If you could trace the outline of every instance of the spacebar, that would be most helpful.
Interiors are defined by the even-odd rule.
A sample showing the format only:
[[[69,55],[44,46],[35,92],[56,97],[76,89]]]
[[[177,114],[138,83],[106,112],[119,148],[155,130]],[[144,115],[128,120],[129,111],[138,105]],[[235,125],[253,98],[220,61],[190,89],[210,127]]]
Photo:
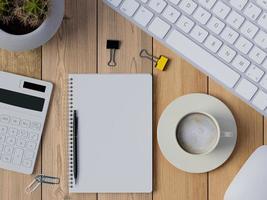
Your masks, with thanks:
[[[230,88],[233,88],[236,83],[239,79],[240,75],[234,71],[222,62],[195,43],[179,32],[175,30],[173,30],[169,35],[166,40],[166,43],[169,45],[181,55],[185,57],[188,61],[197,66],[205,72],[221,82]]]

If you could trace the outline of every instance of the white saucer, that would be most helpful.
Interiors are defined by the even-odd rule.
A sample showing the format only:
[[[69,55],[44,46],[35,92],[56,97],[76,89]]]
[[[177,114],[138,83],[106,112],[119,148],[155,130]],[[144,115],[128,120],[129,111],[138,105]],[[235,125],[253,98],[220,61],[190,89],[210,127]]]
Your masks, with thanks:
[[[195,94],[186,95],[178,98],[171,103],[167,107],[162,114],[159,121],[157,130],[158,132],[157,138],[161,151],[165,157],[171,164],[180,169],[187,172],[194,173],[202,173],[210,171],[218,167],[224,163],[230,156],[234,149],[236,143],[237,137],[237,129],[234,117],[228,107],[222,102],[216,98],[205,94],[193,93]],[[178,144],[176,137],[176,133],[177,123],[186,113],[191,112],[198,112],[205,112],[210,114],[217,119],[222,130],[225,131],[229,131],[233,133],[233,137],[223,137],[220,141],[218,145],[215,150],[208,154],[204,155],[196,155],[190,154],[184,151]]]

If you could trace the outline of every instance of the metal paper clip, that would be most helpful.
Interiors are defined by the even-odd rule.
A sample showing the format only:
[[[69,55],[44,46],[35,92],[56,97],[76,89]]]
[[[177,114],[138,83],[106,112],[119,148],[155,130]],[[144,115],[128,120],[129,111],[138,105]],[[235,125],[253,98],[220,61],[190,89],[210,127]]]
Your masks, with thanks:
[[[159,56],[161,57],[157,57],[150,54],[148,52],[146,49],[142,49],[140,52],[140,57],[149,59],[150,60],[155,63],[156,63],[155,68],[156,68],[161,71],[163,71],[168,63],[169,62],[169,58],[165,56],[161,55]]]
[[[46,176],[42,174],[38,175],[37,175],[31,183],[25,188],[25,192],[29,194],[30,193],[34,192],[42,183],[49,184],[59,184],[60,182],[60,178],[56,177],[48,176]]]

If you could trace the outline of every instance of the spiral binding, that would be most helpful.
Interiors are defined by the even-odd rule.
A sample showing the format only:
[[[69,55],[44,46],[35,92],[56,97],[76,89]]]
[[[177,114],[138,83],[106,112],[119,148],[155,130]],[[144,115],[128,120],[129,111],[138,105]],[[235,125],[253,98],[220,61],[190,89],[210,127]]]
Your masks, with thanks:
[[[69,149],[68,147],[69,151],[69,188],[73,188],[74,182],[74,178],[73,161],[73,78],[70,77],[68,83],[68,96],[69,114],[69,123],[68,121],[69,127]]]

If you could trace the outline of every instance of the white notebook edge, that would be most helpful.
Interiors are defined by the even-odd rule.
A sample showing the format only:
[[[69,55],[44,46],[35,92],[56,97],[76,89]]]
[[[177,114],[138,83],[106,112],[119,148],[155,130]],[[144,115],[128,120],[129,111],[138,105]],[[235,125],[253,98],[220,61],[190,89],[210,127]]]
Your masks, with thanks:
[[[87,76],[104,75],[110,76],[113,75],[131,75],[135,76],[138,75],[142,76],[146,76],[150,79],[151,89],[151,112],[152,110],[151,117],[151,138],[152,136],[151,143],[151,180],[151,186],[148,190],[144,191],[135,191],[130,193],[150,193],[153,192],[153,139],[153,79],[152,74],[148,73],[124,73],[102,74],[97,74],[89,73],[75,74],[73,73],[68,75],[68,105],[68,157],[68,173],[69,193],[74,187],[75,183],[73,165],[73,128],[72,124],[73,120],[73,82],[74,77],[81,76],[79,75],[84,76],[89,75]],[[128,193],[130,192],[85,192],[88,193]],[[78,192],[73,192],[76,193]]]

